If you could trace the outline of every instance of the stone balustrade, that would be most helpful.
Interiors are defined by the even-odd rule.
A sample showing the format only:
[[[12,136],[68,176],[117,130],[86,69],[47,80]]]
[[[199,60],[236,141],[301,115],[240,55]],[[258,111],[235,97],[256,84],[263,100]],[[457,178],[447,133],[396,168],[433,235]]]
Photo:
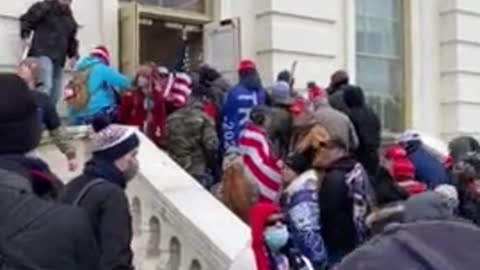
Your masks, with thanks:
[[[247,246],[249,241],[249,229],[208,192],[144,136],[140,133],[141,145],[139,153],[140,173],[128,186],[128,195],[130,200],[133,220],[134,240],[132,244],[135,255],[135,260],[136,269],[143,270],[203,270],[207,269],[214,270],[228,269],[231,262],[241,250]],[[39,150],[40,154],[49,164],[54,172],[67,182],[76,174],[67,171],[65,158],[47,140]],[[89,156],[87,132],[85,128],[68,129],[73,136],[73,140],[79,152],[79,159],[82,164]]]

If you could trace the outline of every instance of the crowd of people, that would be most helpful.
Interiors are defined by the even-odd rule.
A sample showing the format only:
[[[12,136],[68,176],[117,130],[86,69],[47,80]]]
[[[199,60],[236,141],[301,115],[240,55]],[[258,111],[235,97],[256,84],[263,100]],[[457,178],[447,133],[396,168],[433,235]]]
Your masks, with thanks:
[[[113,68],[108,50],[104,45],[95,48],[80,60],[76,38],[77,26],[71,8],[71,0],[45,0],[35,3],[20,19],[22,36],[28,49],[27,57],[19,63],[16,73],[0,73],[0,146],[0,249],[0,269],[133,269],[132,232],[129,205],[125,192],[128,183],[137,174],[139,165],[136,157],[140,141],[135,130],[140,130],[206,189],[251,228],[252,243],[232,264],[231,270],[386,269],[476,269],[479,262],[475,253],[480,243],[480,155],[480,144],[472,137],[459,137],[450,142],[447,154],[431,146],[420,133],[408,129],[391,145],[382,144],[381,123],[373,109],[368,106],[362,88],[351,83],[348,74],[341,70],[334,73],[326,89],[311,81],[304,87],[296,85],[294,75],[289,70],[281,71],[270,89],[263,86],[255,61],[243,59],[238,65],[238,83],[232,85],[216,70],[206,63],[190,73],[148,63],[140,66],[132,79]],[[70,142],[56,107],[62,101],[67,105],[69,125],[91,125],[93,132],[91,139],[93,154],[77,177],[65,185],[36,153],[43,130],[47,130],[60,151],[66,156],[70,171],[78,168],[76,150]],[[62,74],[68,58],[72,64],[73,73],[62,94]]]

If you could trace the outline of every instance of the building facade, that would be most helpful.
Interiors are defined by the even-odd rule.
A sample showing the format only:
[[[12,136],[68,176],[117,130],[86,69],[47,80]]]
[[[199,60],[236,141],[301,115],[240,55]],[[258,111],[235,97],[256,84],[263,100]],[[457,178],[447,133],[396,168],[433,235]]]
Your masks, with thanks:
[[[79,33],[82,53],[99,44],[106,44],[118,59],[118,63],[126,73],[131,73],[140,62],[153,61],[172,66],[178,57],[185,55],[191,68],[202,62],[211,63],[234,80],[236,62],[243,57],[256,60],[266,85],[270,85],[279,71],[291,68],[293,61],[298,63],[295,73],[297,89],[304,88],[307,82],[315,81],[320,85],[327,86],[330,74],[340,68],[348,71],[354,83],[359,84],[367,94],[369,102],[380,115],[386,133],[397,133],[409,127],[447,139],[462,133],[480,137],[480,132],[474,117],[480,110],[480,93],[476,88],[480,81],[480,37],[474,31],[480,24],[480,2],[472,0],[301,0],[159,0],[113,1],[83,0],[74,2],[74,11],[81,28]],[[17,17],[35,0],[19,0],[0,7],[0,69],[10,69],[18,60],[21,54]],[[187,44],[185,51],[177,51],[181,44]]]

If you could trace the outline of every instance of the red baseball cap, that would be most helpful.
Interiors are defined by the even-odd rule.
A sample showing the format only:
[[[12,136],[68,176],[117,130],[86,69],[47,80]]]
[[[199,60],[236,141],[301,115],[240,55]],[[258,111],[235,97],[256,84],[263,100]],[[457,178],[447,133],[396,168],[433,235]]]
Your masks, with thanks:
[[[238,66],[238,71],[246,70],[251,69],[256,69],[256,65],[254,61],[247,59],[241,60]]]

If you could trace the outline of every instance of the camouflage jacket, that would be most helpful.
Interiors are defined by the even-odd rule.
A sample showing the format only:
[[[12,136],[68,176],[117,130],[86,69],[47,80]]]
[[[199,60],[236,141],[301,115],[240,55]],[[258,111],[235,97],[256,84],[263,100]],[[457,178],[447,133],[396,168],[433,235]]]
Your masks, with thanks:
[[[215,160],[219,145],[219,141],[213,121],[204,113],[202,103],[198,102],[194,102],[175,112],[169,116],[167,120],[166,149],[172,158],[184,169],[194,177],[206,175],[210,163]]]

